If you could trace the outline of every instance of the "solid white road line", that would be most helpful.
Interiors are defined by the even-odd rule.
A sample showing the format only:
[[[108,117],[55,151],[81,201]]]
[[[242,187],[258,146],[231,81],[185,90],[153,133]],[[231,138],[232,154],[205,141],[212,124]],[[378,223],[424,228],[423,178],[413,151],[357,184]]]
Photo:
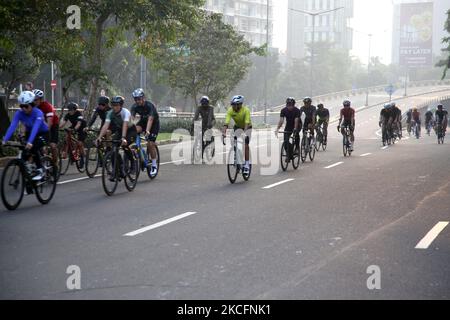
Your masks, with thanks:
[[[325,167],[325,169],[329,169],[340,165],[344,163],[345,162],[339,162],[337,163],[336,163],[327,167]]]
[[[267,186],[262,188],[263,189],[270,189],[274,187],[278,186],[285,183],[293,181],[295,179],[287,179],[285,180],[284,180],[280,182],[270,185]]]
[[[170,218],[154,224],[128,233],[123,235],[123,236],[127,236],[131,237],[159,227],[163,226],[170,223],[184,218],[197,213],[198,212],[187,212],[171,218]]]
[[[450,222],[439,222],[434,226],[420,242],[416,245],[415,249],[427,249],[439,234],[449,223]]]
[[[56,185],[61,185],[73,182],[89,179],[92,179],[88,177],[80,177],[82,178],[78,178],[64,181],[56,183],[58,184]],[[101,175],[102,174],[98,174],[93,177],[97,178],[95,177],[100,177]]]
[[[373,153],[367,153],[360,155],[360,157],[365,157],[370,155]]]

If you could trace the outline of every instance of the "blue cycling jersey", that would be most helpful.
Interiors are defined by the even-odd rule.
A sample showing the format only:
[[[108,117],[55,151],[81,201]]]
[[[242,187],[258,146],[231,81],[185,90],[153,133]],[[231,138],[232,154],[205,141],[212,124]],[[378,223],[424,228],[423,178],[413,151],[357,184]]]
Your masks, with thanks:
[[[11,124],[3,140],[6,142],[11,138],[20,121],[26,128],[26,132],[31,132],[29,136],[28,143],[32,144],[38,134],[49,132],[48,127],[44,120],[44,115],[41,110],[37,108],[33,108],[31,113],[28,115],[22,110],[18,110],[15,114]]]

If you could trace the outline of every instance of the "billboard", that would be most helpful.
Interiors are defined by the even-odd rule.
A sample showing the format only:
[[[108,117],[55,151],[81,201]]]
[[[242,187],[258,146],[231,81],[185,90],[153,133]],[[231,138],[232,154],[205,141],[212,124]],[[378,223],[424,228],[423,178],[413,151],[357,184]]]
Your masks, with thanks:
[[[400,11],[400,52],[399,61],[401,66],[412,67],[423,67],[432,66],[432,49],[433,19],[433,2],[423,2],[421,3],[407,3],[401,4]]]

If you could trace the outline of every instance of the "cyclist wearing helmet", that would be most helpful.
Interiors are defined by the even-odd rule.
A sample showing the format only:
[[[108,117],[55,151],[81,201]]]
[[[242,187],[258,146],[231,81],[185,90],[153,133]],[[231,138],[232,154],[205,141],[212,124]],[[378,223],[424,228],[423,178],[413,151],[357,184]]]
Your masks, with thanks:
[[[391,103],[391,108],[393,116],[393,124],[398,132],[399,137],[401,137],[401,130],[402,132],[401,125],[401,110],[397,107],[395,102]]]
[[[340,116],[339,120],[338,129],[344,137],[345,133],[344,128],[349,127],[351,136],[351,139],[350,150],[353,151],[353,148],[355,139],[354,135],[355,123],[355,111],[351,106],[351,101],[347,100],[343,100],[343,107],[340,112]]]
[[[225,136],[230,122],[232,118],[235,124],[234,129],[235,131],[239,129],[243,130],[245,134],[245,162],[243,170],[243,174],[248,174],[250,169],[249,154],[249,145],[251,137],[252,125],[250,115],[250,111],[247,106],[243,106],[244,98],[241,94],[233,97],[230,103],[232,108],[229,108],[226,115],[225,122],[223,130],[223,136]]]
[[[49,140],[52,154],[52,158],[55,164],[58,164],[57,157],[58,159],[58,152],[57,145],[59,141],[59,119],[57,115],[54,107],[48,102],[44,100],[44,94],[42,90],[36,89],[32,91],[35,95],[34,103],[36,107],[40,109],[43,113],[48,127],[49,127]]]
[[[433,126],[433,113],[430,108],[427,108],[427,112],[425,114],[425,128],[427,128],[427,130]]]
[[[323,144],[326,145],[327,143],[327,132],[330,115],[329,111],[326,107],[325,109],[324,106],[321,102],[317,107],[318,107],[316,114],[317,119],[316,120],[317,123],[316,128],[320,127],[323,123],[323,135],[324,139]]]
[[[303,100],[304,106],[300,108],[300,114],[305,114],[305,116],[304,123],[301,123],[300,128],[301,129],[305,130],[309,129],[311,133],[312,136],[314,136],[314,130],[316,122],[316,107],[312,105],[312,99],[309,97],[305,97]]]
[[[106,96],[100,96],[98,99],[98,105],[94,112],[94,113],[88,124],[86,129],[90,129],[95,122],[98,116],[101,120],[101,124],[100,127],[104,127],[103,126],[105,122],[107,113],[111,110],[110,103],[110,98]]]
[[[285,131],[284,136],[284,140],[286,148],[289,146],[289,140],[291,135],[294,134],[295,138],[295,144],[299,147],[299,136],[298,131],[299,133],[300,119],[300,110],[296,106],[296,102],[294,98],[290,97],[286,99],[286,107],[281,110],[279,122],[274,135],[278,136],[278,132],[284,123],[284,119],[286,119],[286,124],[284,130]],[[291,150],[285,150],[290,156],[286,158],[286,162],[289,162],[291,160],[292,156]]]
[[[210,105],[210,101],[207,96],[203,96],[200,100],[200,106],[196,110],[194,116],[193,123],[198,120],[201,115],[202,121],[202,136],[205,142],[205,147],[214,141],[214,137],[212,135],[209,137],[204,137],[205,132],[212,129],[216,122],[214,114],[214,108]]]
[[[156,107],[149,101],[145,100],[145,96],[144,92],[142,88],[139,88],[133,91],[132,95],[136,103],[131,107],[131,112],[133,123],[135,120],[136,115],[140,115],[140,119],[136,126],[137,133],[145,132],[146,138],[148,142],[147,146],[147,150],[150,155],[152,162],[151,175],[157,175],[157,165],[156,140],[160,130],[159,116]]]
[[[411,128],[412,114],[412,110],[411,108],[407,111],[406,115],[407,131],[409,135],[411,132]]]
[[[420,113],[417,108],[413,108],[412,117],[413,121],[418,124],[419,134],[420,137],[421,127],[421,121],[420,117],[421,117]]]
[[[87,135],[84,129],[86,126],[86,122],[82,114],[79,110],[79,105],[74,102],[70,102],[67,106],[68,112],[60,123],[60,128],[64,128],[67,123],[70,123],[70,128],[74,130],[77,134],[77,146],[81,155],[84,155],[80,159],[80,166],[83,167],[84,165],[85,152],[84,147],[84,142],[86,139]],[[64,151],[63,159],[66,155]]]
[[[448,114],[447,110],[444,109],[442,104],[439,104],[435,113],[436,125],[441,125],[444,133],[445,134],[447,128],[448,122]]]
[[[379,124],[380,128],[383,124],[385,126],[389,126],[392,124],[394,117],[392,107],[391,109],[392,105],[389,103],[385,103],[380,113],[380,117]]]
[[[24,91],[18,96],[18,101],[20,105],[20,110],[16,111],[12,121],[2,141],[3,144],[10,140],[20,122],[25,128],[25,138],[27,141],[25,151],[22,155],[22,158],[27,161],[32,157],[39,173],[32,179],[36,181],[41,180],[43,176],[43,170],[41,160],[38,154],[38,150],[46,144],[48,140],[48,134],[49,130],[43,113],[40,109],[32,107],[34,106],[35,93],[29,91]]]

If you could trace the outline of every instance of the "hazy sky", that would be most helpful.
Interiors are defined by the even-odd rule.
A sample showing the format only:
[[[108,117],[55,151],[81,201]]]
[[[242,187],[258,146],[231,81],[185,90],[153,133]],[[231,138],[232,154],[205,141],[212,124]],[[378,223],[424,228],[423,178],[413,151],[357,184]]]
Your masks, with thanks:
[[[391,60],[392,10],[392,0],[354,0],[354,17],[350,22],[350,26],[354,28],[353,39],[353,48],[351,54],[360,58],[365,64],[368,59],[368,55],[369,45],[367,33],[371,33],[375,36],[372,37],[371,56],[379,56],[382,62],[388,64]],[[286,50],[287,32],[287,12],[288,0],[274,0],[274,46],[280,48],[281,52]]]

